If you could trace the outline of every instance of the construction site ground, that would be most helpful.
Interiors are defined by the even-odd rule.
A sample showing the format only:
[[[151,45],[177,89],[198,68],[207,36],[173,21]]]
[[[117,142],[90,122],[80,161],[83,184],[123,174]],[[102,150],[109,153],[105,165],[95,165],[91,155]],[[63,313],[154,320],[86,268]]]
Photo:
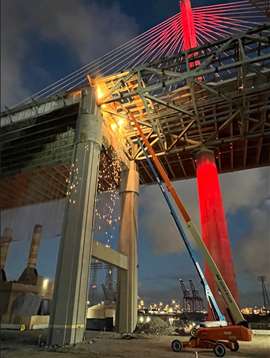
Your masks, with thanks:
[[[200,350],[191,350],[178,353],[171,352],[170,343],[176,337],[168,336],[145,336],[141,335],[129,340],[123,339],[118,334],[114,333],[87,332],[85,342],[72,347],[66,347],[55,350],[49,350],[45,347],[41,347],[45,337],[44,331],[26,332],[13,332],[1,331],[1,358],[43,358],[47,357],[52,358],[59,358],[63,357],[68,358],[80,357],[99,358],[158,358],[177,357],[181,358],[190,357],[215,357],[213,351]],[[240,351],[235,353],[227,351],[226,357],[235,358],[270,358],[270,335],[255,335],[252,343],[240,342]],[[189,338],[177,336],[183,340],[187,340]],[[194,354],[197,351],[198,355]]]

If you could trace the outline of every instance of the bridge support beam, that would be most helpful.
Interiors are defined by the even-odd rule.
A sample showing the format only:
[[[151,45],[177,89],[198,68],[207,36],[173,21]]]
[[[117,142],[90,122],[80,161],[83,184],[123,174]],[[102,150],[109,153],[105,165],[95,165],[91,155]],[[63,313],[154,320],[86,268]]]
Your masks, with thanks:
[[[137,322],[137,308],[138,286],[138,271],[137,248],[138,225],[137,227],[138,216],[139,177],[135,162],[131,160],[129,170],[125,170],[122,172],[121,183],[121,219],[120,226],[119,249],[120,252],[128,257],[128,271],[118,270],[118,291],[117,314],[117,330],[121,333],[132,333],[135,329]]]
[[[238,301],[238,293],[232,257],[230,242],[228,234],[227,225],[223,204],[222,197],[214,154],[211,150],[203,149],[197,154],[197,180],[199,199],[202,236],[212,256],[223,276],[235,299]],[[231,319],[227,314],[224,302],[219,293],[212,274],[206,265],[206,278],[217,301],[221,309],[230,321]]]
[[[52,346],[56,345],[60,346],[78,343],[82,341],[84,336],[86,317],[88,282],[90,262],[93,238],[93,223],[98,173],[101,144],[101,121],[95,101],[94,94],[91,88],[83,92],[82,97],[77,129],[77,142],[75,148],[74,160],[70,177],[69,195],[64,222],[63,235],[60,246],[56,276],[52,310],[50,320],[50,327],[48,339],[48,344]]]

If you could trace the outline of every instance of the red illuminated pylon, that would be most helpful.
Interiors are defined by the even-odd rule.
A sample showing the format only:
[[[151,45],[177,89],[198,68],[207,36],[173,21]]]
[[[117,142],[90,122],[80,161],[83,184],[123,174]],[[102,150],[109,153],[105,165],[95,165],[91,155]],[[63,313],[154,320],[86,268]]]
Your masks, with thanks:
[[[198,154],[197,161],[197,180],[199,199],[202,236],[213,258],[216,263],[233,295],[237,302],[239,300],[233,263],[230,242],[228,235],[227,225],[224,210],[217,169],[215,162],[215,158],[212,151],[207,150],[203,150]],[[226,309],[223,300],[218,292],[213,276],[208,267],[206,265],[206,278],[223,313],[227,315]]]
[[[210,151],[202,151],[199,155],[197,161],[197,181],[200,205],[200,212],[202,233],[202,237],[233,295],[237,302],[239,300],[229,239],[221,192],[218,178],[218,174],[213,153]],[[183,34],[183,49],[188,50],[198,46],[191,4],[190,0],[181,0],[180,5]],[[219,305],[224,314],[226,314],[226,308],[223,300],[219,294],[212,274],[206,265],[206,278]],[[190,68],[199,65],[199,61],[189,63]]]
[[[192,9],[190,0],[180,0],[180,5],[181,17],[183,33],[183,48],[184,50],[188,50],[192,48],[196,48],[198,45],[196,35],[196,31],[194,23]]]
[[[192,48],[196,48],[198,45],[196,34],[196,30],[194,22],[192,9],[190,0],[180,0],[180,5],[181,17],[183,36],[183,50],[188,50]],[[197,66],[201,64],[199,60],[191,61],[193,60],[189,61],[189,68],[192,69]],[[191,59],[195,54],[187,56]]]

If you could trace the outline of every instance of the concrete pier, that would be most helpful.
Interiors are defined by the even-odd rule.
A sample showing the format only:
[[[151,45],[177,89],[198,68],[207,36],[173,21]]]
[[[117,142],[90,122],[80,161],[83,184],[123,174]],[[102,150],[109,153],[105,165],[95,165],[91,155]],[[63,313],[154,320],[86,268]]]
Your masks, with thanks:
[[[205,148],[203,148],[197,155],[197,181],[199,198],[202,235],[204,241],[207,247],[234,297],[237,302],[238,300],[238,293],[230,243],[222,197],[219,181],[217,168],[215,162],[215,157],[213,152]],[[221,309],[226,316],[227,314],[227,310],[224,301],[218,291],[216,283],[210,268],[206,265],[205,274],[206,272],[206,278],[215,297]],[[226,317],[230,321],[231,317]]]
[[[70,181],[67,206],[65,216],[63,235],[60,246],[56,276],[56,283],[53,300],[53,306],[50,319],[50,327],[48,340],[48,344],[61,346],[69,344],[73,344],[81,342],[84,336],[86,317],[88,282],[89,271],[93,237],[92,233],[99,163],[99,159],[101,146],[101,125],[102,121],[97,108],[93,91],[90,87],[89,89],[83,92],[77,130],[77,139],[71,176]]]
[[[38,252],[40,245],[42,234],[42,226],[40,225],[35,225],[33,231],[31,244],[29,252],[28,262],[26,267],[19,279],[18,282],[26,284],[35,285],[37,284],[38,278],[38,273],[36,268],[37,264]]]
[[[0,240],[0,281],[6,281],[6,278],[5,267],[8,251],[10,244],[13,238],[13,234],[12,229],[7,227],[8,228],[5,228],[2,236]]]
[[[120,226],[119,249],[120,252],[128,257],[128,271],[120,270],[118,272],[118,291],[117,314],[116,322],[118,331],[122,333],[132,333],[136,327],[137,321],[137,308],[138,286],[138,270],[137,247],[138,225],[138,207],[139,185],[139,175],[137,171],[135,162],[131,161],[129,170],[123,170],[121,178],[121,187],[120,191],[121,195],[121,219]]]

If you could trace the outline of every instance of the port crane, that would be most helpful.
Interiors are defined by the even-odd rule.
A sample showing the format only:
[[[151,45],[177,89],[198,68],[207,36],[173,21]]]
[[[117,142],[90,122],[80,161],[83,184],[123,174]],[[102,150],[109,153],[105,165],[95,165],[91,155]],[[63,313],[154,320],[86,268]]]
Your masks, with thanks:
[[[211,348],[217,357],[223,357],[226,352],[226,347],[232,351],[237,351],[239,347],[238,341],[251,341],[252,337],[252,333],[224,279],[201,237],[200,233],[194,224],[184,204],[177,193],[165,170],[164,169],[135,117],[131,115],[131,118],[136,127],[141,140],[138,138],[138,143],[144,154],[150,169],[156,180],[166,201],[179,232],[184,242],[186,248],[199,276],[205,292],[207,300],[217,321],[215,322],[207,322],[199,328],[189,341],[183,343],[179,340],[172,341],[172,349],[176,352],[180,352],[183,347],[200,348]],[[191,245],[178,215],[175,209],[176,205],[184,221],[189,232],[194,239],[198,247],[214,276],[218,288],[226,304],[228,314],[232,322],[228,326],[225,317],[219,308],[205,277],[196,255]]]
[[[180,286],[183,294],[183,308],[184,312],[190,312],[192,310],[193,306],[193,300],[192,295],[189,289],[187,289],[183,280],[181,279],[179,279]]]
[[[193,303],[193,310],[195,313],[198,309],[200,312],[203,308],[203,300],[201,296],[200,295],[199,291],[196,289],[192,280],[189,280],[190,287],[192,295]]]

